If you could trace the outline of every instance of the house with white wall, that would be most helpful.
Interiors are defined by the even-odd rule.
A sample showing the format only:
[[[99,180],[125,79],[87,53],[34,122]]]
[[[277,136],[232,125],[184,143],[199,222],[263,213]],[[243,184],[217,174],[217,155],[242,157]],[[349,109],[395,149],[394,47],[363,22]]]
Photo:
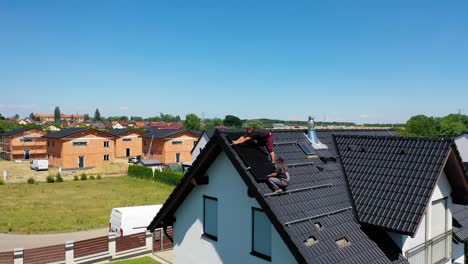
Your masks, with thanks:
[[[192,162],[196,159],[208,142],[212,135],[213,135],[214,131],[208,130],[204,130],[196,142],[196,143],[191,151],[192,158]]]
[[[454,138],[454,141],[459,151],[463,162],[468,162],[468,132],[466,132],[464,133],[459,135]]]
[[[384,229],[371,227],[360,223],[348,182],[339,158],[336,154],[336,146],[332,138],[325,137],[320,140],[327,147],[315,151],[304,130],[275,130],[275,152],[287,160],[291,181],[287,190],[281,193],[274,193],[265,182],[265,176],[274,169],[268,159],[268,154],[254,144],[248,143],[232,147],[231,141],[241,136],[243,132],[224,132],[216,131],[184,177],[149,226],[149,230],[173,226],[173,238],[175,257],[175,263],[408,263],[398,246]]]

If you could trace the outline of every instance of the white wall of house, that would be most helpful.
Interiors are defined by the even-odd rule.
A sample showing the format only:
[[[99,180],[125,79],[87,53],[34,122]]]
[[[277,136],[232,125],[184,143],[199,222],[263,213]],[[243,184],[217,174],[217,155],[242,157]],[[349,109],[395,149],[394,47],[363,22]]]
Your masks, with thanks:
[[[197,158],[201,151],[206,145],[209,140],[210,139],[206,133],[207,132],[203,132],[203,135],[202,135],[197,143],[194,148],[192,154],[192,161],[193,161]]]
[[[261,208],[256,200],[247,196],[247,187],[225,154],[221,153],[206,173],[209,178],[209,184],[195,187],[175,213],[176,222],[174,224],[174,243],[175,263],[242,263],[257,264],[264,263],[297,263],[287,247],[272,225],[271,235],[271,262],[262,259],[251,255],[252,207]],[[214,197],[218,199],[218,242],[200,236],[203,234],[203,195]]]
[[[413,237],[390,232],[389,235],[402,250],[403,255],[407,257],[411,254],[410,263],[426,263],[427,257],[428,257],[425,250],[419,251],[418,248],[423,248],[424,243],[430,241],[444,233],[452,229],[452,216],[450,208],[452,207],[452,201],[450,196],[451,188],[445,173],[442,173],[431,197],[430,201],[427,206],[425,215],[423,217],[416,233]],[[447,252],[447,255],[451,257],[452,245],[451,236],[446,241],[444,247],[443,243],[437,243],[437,240],[433,245],[433,252]],[[432,205],[445,198],[446,200],[445,218],[442,214],[432,214],[432,212],[437,205]],[[419,252],[415,256],[414,252]]]
[[[455,138],[455,143],[459,151],[463,162],[468,162],[468,133],[464,134]]]

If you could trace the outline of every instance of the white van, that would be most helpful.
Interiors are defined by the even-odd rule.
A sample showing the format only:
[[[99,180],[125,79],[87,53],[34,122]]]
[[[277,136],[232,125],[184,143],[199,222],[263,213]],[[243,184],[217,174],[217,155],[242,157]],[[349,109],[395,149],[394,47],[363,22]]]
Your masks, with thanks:
[[[110,215],[109,228],[109,233],[118,234],[121,236],[125,236],[138,233],[145,232],[147,227],[162,207],[162,205],[144,205],[146,206],[123,207],[117,208],[113,208]]]
[[[48,160],[36,159],[35,159],[31,161],[31,163],[30,168],[37,171],[42,170],[48,170],[49,164]]]

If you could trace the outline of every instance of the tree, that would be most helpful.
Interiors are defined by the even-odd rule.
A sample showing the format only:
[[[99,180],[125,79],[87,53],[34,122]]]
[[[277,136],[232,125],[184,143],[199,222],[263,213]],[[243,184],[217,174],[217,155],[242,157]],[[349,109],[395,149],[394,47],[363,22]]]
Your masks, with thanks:
[[[228,127],[236,128],[240,128],[242,126],[242,122],[238,117],[231,115],[226,115],[225,119],[223,120],[223,124]]]
[[[254,120],[249,120],[243,124],[244,129],[245,128],[249,127],[256,128],[264,128],[265,126],[263,122],[262,121],[253,119]]]
[[[452,136],[461,134],[466,131],[466,127],[465,126],[462,122],[458,121],[456,121],[454,122],[448,119],[443,118],[440,122],[440,134],[444,136]]]
[[[54,110],[54,119],[55,123],[58,123],[61,119],[61,112],[59,106],[56,106]]]
[[[143,121],[143,118],[138,116],[132,116],[131,115],[130,120],[135,121]]]
[[[19,114],[15,114],[13,118],[15,119],[19,119],[20,118]]]
[[[84,114],[84,119],[83,117],[84,121],[89,121],[90,119],[90,118],[89,114]]]
[[[33,112],[31,112],[29,116],[29,117],[31,120],[35,120],[35,116]]]
[[[406,123],[403,131],[402,132],[403,135],[410,136],[424,136],[429,137],[434,136],[438,134],[436,124],[436,122],[434,118],[425,116],[426,115],[418,115],[411,117]]]
[[[95,111],[94,116],[94,121],[101,121],[101,117],[98,107]]]
[[[0,116],[0,120],[5,120],[5,118],[1,113]]]
[[[186,119],[183,125],[184,129],[195,130],[196,130],[200,129],[201,121],[201,119],[195,114],[187,114],[186,117]]]

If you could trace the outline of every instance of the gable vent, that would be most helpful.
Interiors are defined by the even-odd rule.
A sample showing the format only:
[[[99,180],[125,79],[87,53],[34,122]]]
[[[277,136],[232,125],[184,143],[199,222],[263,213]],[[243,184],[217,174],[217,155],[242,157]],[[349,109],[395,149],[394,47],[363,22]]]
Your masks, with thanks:
[[[304,244],[307,246],[312,246],[318,243],[318,241],[314,236],[310,236],[307,240],[304,241]]]

